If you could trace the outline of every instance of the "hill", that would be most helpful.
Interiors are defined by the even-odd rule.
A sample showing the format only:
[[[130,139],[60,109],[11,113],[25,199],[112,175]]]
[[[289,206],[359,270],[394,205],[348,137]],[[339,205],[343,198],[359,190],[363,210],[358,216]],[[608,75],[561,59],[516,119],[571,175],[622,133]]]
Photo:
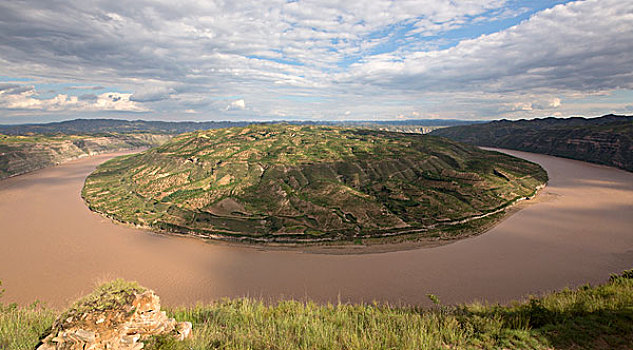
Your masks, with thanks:
[[[168,140],[171,136],[165,135],[139,134],[112,134],[88,135],[10,136],[0,134],[0,179],[22,174],[58,164],[71,160],[102,153],[114,152],[155,146]]]
[[[504,120],[481,124],[462,126],[457,126],[434,130],[433,135],[446,137],[458,141],[481,146],[504,148],[558,156],[592,162],[616,167],[633,172],[633,116],[625,116],[607,115],[599,118],[570,118],[566,119],[552,118],[512,121]]]
[[[179,135],[166,144],[135,155],[117,158],[103,164],[87,178],[82,194],[90,208],[121,222],[144,226],[159,231],[192,234],[209,238],[247,240],[257,242],[323,242],[406,234],[453,238],[469,232],[516,201],[534,194],[537,187],[547,181],[547,175],[540,166],[517,158],[430,136],[322,126],[254,125],[248,127],[203,131]]]

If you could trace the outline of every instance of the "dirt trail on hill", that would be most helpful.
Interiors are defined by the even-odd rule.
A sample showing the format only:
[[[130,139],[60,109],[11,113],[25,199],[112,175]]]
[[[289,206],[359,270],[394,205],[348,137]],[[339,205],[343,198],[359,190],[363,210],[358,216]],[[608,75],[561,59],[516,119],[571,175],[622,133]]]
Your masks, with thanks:
[[[90,211],[81,200],[80,193],[85,178],[96,166],[115,155],[102,155],[70,162],[63,165],[0,181],[0,278],[6,291],[0,302],[28,304],[37,299],[62,308],[79,296],[90,291],[96,282],[117,277],[135,280],[156,291],[166,305],[194,304],[198,301],[208,302],[221,297],[308,298],[320,301],[387,301],[391,303],[428,304],[426,293],[437,294],[443,302],[450,303],[483,300],[503,302],[529,294],[606,280],[609,274],[633,267],[633,174],[612,168],[548,156],[515,151],[504,151],[541,164],[549,173],[551,181],[535,201],[482,235],[440,247],[364,255],[332,255],[260,249],[202,242],[198,240],[157,235],[116,224]]]

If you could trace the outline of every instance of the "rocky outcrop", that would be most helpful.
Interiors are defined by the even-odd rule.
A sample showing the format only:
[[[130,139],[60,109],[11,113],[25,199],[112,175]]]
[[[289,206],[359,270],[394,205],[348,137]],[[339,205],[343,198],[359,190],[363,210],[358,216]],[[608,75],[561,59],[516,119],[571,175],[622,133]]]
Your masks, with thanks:
[[[159,297],[151,290],[142,291],[137,290],[129,291],[122,290],[113,292],[109,291],[104,294],[88,297],[70,310],[61,315],[56,321],[51,332],[37,349],[42,350],[138,350],[144,347],[143,340],[155,335],[171,335],[178,340],[183,340],[192,336],[192,324],[188,322],[176,322],[173,318],[169,318],[164,311],[161,311]]]

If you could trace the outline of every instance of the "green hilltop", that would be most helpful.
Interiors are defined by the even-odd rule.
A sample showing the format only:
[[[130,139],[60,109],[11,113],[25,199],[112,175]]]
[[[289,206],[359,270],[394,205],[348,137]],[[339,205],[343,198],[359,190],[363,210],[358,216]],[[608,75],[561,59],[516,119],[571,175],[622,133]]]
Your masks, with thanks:
[[[518,199],[533,195],[537,187],[547,181],[547,174],[540,166],[523,160],[437,137],[325,126],[303,126],[278,124],[200,131],[180,135],[165,144],[135,155],[116,158],[103,164],[87,178],[82,194],[90,208],[118,221],[168,232],[193,234],[204,237],[272,242],[303,242],[334,241],[408,234],[432,237],[462,234],[478,221],[487,219]]]

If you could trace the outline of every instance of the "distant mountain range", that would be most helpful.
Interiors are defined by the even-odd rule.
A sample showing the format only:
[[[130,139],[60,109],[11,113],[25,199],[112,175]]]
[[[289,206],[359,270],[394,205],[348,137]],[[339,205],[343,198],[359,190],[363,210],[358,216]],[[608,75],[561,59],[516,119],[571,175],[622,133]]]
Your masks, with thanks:
[[[474,125],[456,126],[434,130],[431,134],[437,136],[442,136],[458,141],[481,146],[504,148],[545,154],[587,161],[621,168],[633,172],[633,116],[606,115],[598,118],[549,118],[513,121],[503,120]]]
[[[87,134],[110,133],[142,133],[165,134],[178,134],[191,131],[239,126],[247,126],[250,122],[211,121],[207,122],[176,122],[154,121],[136,120],[132,121],[113,119],[76,119],[66,121],[49,123],[35,124],[7,125],[0,125],[0,133],[8,135],[43,134]]]
[[[177,134],[194,131],[232,127],[241,127],[254,124],[259,122],[239,121],[173,122],[136,120],[132,121],[112,119],[76,119],[67,121],[39,124],[4,125],[0,125],[0,133],[7,135],[48,134],[87,134],[110,133],[142,133],[165,134]],[[428,120],[419,119],[415,120],[375,121],[276,121],[267,123],[281,123],[305,125],[330,125],[353,126],[375,129],[389,129],[393,127],[399,129],[391,131],[418,132],[424,133],[439,127],[470,124],[478,121],[470,121],[447,119],[438,119]]]

